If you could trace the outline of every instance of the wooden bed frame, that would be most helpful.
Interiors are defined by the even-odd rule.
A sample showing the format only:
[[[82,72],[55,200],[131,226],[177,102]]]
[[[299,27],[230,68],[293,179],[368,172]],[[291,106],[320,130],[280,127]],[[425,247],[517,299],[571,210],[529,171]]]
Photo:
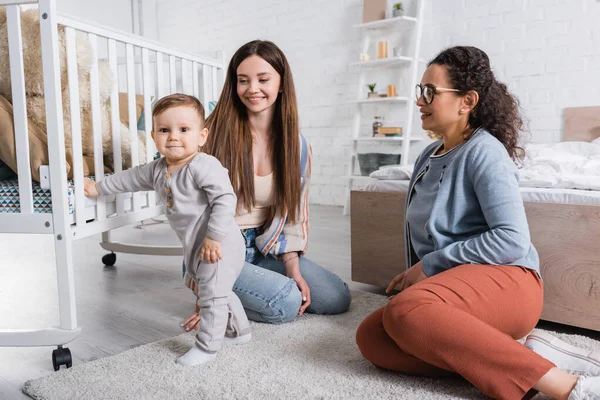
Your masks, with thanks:
[[[539,253],[541,270],[545,287],[544,306],[541,319],[554,322],[600,331],[600,206],[531,202],[524,203],[533,243]],[[351,253],[353,281],[386,287],[393,277],[405,269],[404,222],[404,206],[407,193],[397,192],[381,192],[351,191]],[[565,108],[565,141],[590,141],[600,136],[600,107]]]

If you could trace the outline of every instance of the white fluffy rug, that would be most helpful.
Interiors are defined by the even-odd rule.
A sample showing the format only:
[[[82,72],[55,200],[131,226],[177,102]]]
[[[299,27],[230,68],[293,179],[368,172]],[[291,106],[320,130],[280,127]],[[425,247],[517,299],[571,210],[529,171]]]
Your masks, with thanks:
[[[323,316],[305,315],[293,323],[278,326],[252,323],[253,340],[249,345],[225,347],[214,362],[203,366],[184,368],[175,364],[175,359],[193,345],[193,334],[185,334],[169,339],[135,348],[123,353],[52,373],[43,378],[26,382],[22,391],[36,399],[265,399],[471,399],[484,398],[475,388],[460,379],[435,379],[408,377],[376,368],[363,359],[355,343],[355,330],[367,314],[386,303],[387,297],[361,292],[353,292],[353,300],[350,312],[336,316]],[[582,336],[570,335],[558,335],[563,339],[580,346],[600,348],[600,343]]]

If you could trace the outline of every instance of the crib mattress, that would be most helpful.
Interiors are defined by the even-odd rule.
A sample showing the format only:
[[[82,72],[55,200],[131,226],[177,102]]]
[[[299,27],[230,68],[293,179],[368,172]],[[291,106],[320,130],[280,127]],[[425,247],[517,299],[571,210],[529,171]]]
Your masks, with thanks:
[[[527,187],[521,187],[520,190],[523,200],[529,202],[557,203],[564,204],[596,205],[600,205],[600,191],[572,189],[529,188]],[[367,184],[364,189],[365,191],[386,192],[408,192],[409,180],[377,180]]]
[[[19,185],[17,179],[0,181],[0,213],[20,213]],[[38,182],[32,182],[33,201],[35,213],[52,213],[52,202],[50,189],[43,189]],[[68,209],[70,215],[74,215],[75,205],[74,181],[69,180],[68,183],[67,193]],[[96,205],[96,199],[85,197],[85,207],[87,208]]]
[[[17,179],[0,181],[0,213],[16,213],[20,212],[19,185]],[[32,182],[34,212],[39,213],[52,213],[52,206],[51,191],[48,189],[42,189],[38,182]],[[74,214],[74,190],[73,181],[69,181],[69,185],[67,191],[67,195],[69,207],[69,214]]]

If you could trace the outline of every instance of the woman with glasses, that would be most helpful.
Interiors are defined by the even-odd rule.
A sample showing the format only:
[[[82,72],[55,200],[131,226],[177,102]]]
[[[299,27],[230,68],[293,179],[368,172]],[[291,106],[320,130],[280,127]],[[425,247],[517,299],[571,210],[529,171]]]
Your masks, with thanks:
[[[443,51],[429,63],[416,92],[423,128],[439,135],[442,139],[428,146],[417,158],[407,197],[405,231],[407,270],[394,278],[386,290],[400,290],[387,305],[368,316],[358,328],[357,343],[363,355],[376,366],[412,375],[443,376],[459,374],[491,398],[520,399],[536,390],[558,399],[580,399],[593,394],[600,396],[600,378],[578,378],[573,374],[599,375],[600,363],[592,353],[573,347],[542,332],[528,336],[525,346],[515,340],[528,334],[540,319],[543,302],[543,284],[540,276],[538,255],[530,240],[529,230],[519,187],[515,161],[524,155],[518,143],[523,124],[517,100],[493,74],[487,54],[475,47],[454,47]]]

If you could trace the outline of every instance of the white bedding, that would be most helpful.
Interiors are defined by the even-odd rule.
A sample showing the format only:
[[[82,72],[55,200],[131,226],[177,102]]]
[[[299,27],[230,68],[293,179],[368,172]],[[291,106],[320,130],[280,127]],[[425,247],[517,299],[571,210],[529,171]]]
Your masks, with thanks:
[[[523,200],[529,202],[559,203],[566,204],[596,205],[600,205],[600,192],[596,191],[571,189],[527,188],[522,186],[520,189]],[[377,180],[367,184],[363,190],[377,192],[408,192],[409,180]]]
[[[548,144],[531,144],[526,147],[526,155],[519,170],[520,187],[532,188],[575,189],[600,191],[600,143],[576,142],[561,142]],[[409,179],[413,171],[413,166],[407,165],[405,166],[386,166],[372,173],[370,177],[381,180],[404,180]]]
[[[520,186],[525,187],[577,189],[600,190],[600,145],[594,143],[580,142],[561,142],[550,144],[533,144],[526,147],[526,153],[522,167],[519,171],[520,177]]]

